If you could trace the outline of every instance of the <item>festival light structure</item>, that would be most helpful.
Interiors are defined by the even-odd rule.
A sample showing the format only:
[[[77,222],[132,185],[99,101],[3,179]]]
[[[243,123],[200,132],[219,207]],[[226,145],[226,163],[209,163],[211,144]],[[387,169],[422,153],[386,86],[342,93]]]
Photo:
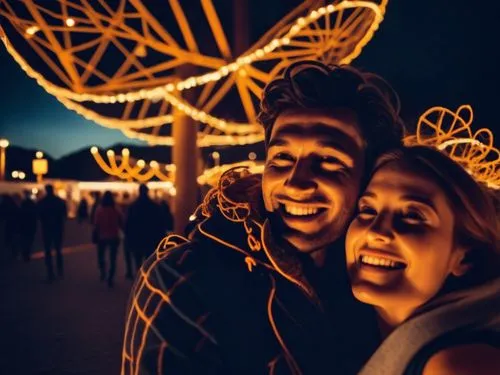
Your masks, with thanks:
[[[500,190],[500,150],[494,146],[494,137],[492,131],[487,128],[481,128],[474,132],[470,129],[473,121],[473,111],[471,105],[462,105],[455,111],[439,106],[432,107],[423,113],[419,119],[415,135],[407,136],[404,141],[406,145],[424,145],[437,148],[446,154],[460,165],[479,182],[492,189]]]
[[[90,150],[101,169],[109,175],[116,177],[129,182],[134,181],[144,183],[154,178],[164,182],[171,182],[174,189],[175,187],[175,174],[176,166],[173,164],[163,164],[154,160],[147,163],[143,159],[136,160],[130,157],[130,151],[126,148],[122,149],[121,155],[116,155],[113,150],[106,150],[107,162],[100,154],[97,147],[95,146]],[[223,173],[230,169],[237,167],[243,167],[248,168],[251,173],[262,173],[263,169],[263,163],[256,162],[255,159],[240,162],[221,165],[217,164],[220,157],[213,156],[215,163],[214,167],[205,169],[197,178],[198,185],[205,185],[216,186],[218,180]]]
[[[180,230],[196,202],[196,147],[252,144],[264,140],[263,130],[256,122],[257,106],[265,85],[294,61],[312,59],[330,63],[348,63],[358,56],[382,22],[388,0],[345,1],[306,0],[287,14],[243,53],[232,51],[223,26],[223,19],[211,0],[164,0],[159,7],[160,1],[120,0],[115,2],[64,0],[53,1],[29,0],[22,1],[0,0],[1,38],[8,51],[23,69],[45,89],[69,109],[103,126],[120,130],[127,136],[155,145],[173,146],[173,160],[178,167],[176,178],[180,193],[175,201],[176,228]]]
[[[174,181],[175,164],[167,164],[163,165],[154,160],[150,161],[148,165],[144,160],[140,159],[139,160],[131,159],[130,152],[127,148],[122,149],[121,154],[117,156],[113,150],[107,150],[106,154],[108,161],[107,163],[99,152],[97,147],[93,146],[90,150],[96,161],[102,170],[108,174],[127,181],[147,182],[153,178],[157,178],[161,181]]]
[[[331,1],[307,0],[289,13],[240,56],[233,55],[218,13],[212,0],[202,0],[198,3],[171,0],[165,1],[166,13],[161,15],[154,14],[148,3],[140,0],[122,0],[112,5],[107,1],[86,2],[63,0],[50,2],[29,0],[23,2],[0,0],[0,17],[4,20],[1,32],[2,40],[9,52],[25,71],[68,108],[103,126],[119,129],[128,136],[158,145],[173,145],[173,139],[168,129],[174,118],[174,109],[194,119],[201,126],[197,138],[198,146],[251,144],[263,140],[263,131],[255,122],[257,104],[265,85],[291,63],[303,59],[315,59],[330,63],[349,63],[357,56],[372,37],[382,20],[388,0],[356,1]],[[238,96],[242,118],[238,121],[229,120],[220,115],[227,106],[227,95]],[[199,73],[182,79],[176,75],[176,69],[186,64],[194,65]],[[193,27],[193,14],[202,14],[205,27]],[[206,51],[205,44],[216,45],[217,53]],[[188,91],[196,90],[195,95],[183,95]]]

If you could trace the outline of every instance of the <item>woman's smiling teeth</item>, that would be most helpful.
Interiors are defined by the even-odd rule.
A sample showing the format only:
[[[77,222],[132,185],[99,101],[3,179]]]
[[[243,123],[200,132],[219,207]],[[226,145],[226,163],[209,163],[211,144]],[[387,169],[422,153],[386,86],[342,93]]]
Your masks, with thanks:
[[[286,212],[291,215],[298,216],[303,216],[312,215],[316,214],[319,210],[320,209],[316,207],[306,206],[296,206],[288,204],[285,204],[284,207]]]
[[[364,255],[360,257],[360,263],[363,264],[373,266],[381,267],[391,269],[401,269],[406,267],[403,263],[383,258],[384,257],[380,257]]]

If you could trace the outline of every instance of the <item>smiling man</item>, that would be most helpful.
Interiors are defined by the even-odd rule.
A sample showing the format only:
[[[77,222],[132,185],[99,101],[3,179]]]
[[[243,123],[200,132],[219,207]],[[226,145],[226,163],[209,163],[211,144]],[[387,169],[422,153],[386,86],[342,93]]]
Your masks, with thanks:
[[[270,138],[267,155],[266,169],[263,176],[262,187],[266,211],[275,213],[275,225],[281,224],[281,237],[302,252],[310,254],[318,265],[323,264],[325,247],[337,239],[345,230],[345,226],[350,217],[359,191],[364,164],[365,142],[354,110],[346,108],[324,109],[308,108],[286,109],[276,120]]]
[[[397,96],[389,85],[379,77],[347,66],[329,67],[313,60],[292,64],[283,75],[267,86],[262,99],[259,120],[265,128],[267,153],[265,170],[261,177],[236,170],[224,175],[218,188],[211,191],[197,211],[198,225],[188,238],[170,237],[161,242],[156,252],[144,265],[134,287],[128,312],[121,374],[167,373],[172,374],[309,374],[329,373],[353,374],[358,371],[378,344],[377,338],[369,335],[376,330],[370,313],[352,299],[343,259],[344,235],[365,177],[377,155],[399,144],[402,134],[402,125],[398,113]]]

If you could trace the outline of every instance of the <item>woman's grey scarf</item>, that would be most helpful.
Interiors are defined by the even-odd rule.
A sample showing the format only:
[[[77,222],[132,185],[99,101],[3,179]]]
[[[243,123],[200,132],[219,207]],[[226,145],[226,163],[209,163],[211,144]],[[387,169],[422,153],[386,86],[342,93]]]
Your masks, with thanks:
[[[410,318],[394,330],[385,340],[359,373],[359,375],[399,375],[403,374],[413,357],[427,344],[445,334],[460,328],[466,328],[470,333],[486,330],[500,332],[500,277],[483,285],[473,288],[448,294],[436,299],[419,310]]]

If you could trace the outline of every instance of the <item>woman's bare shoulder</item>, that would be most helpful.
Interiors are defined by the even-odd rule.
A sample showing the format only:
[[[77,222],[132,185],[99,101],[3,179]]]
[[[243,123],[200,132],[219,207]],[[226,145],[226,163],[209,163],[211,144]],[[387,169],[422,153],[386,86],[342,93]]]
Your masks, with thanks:
[[[496,375],[500,374],[500,349],[494,347],[486,344],[469,344],[446,349],[434,354],[429,360],[424,368],[423,375]]]

